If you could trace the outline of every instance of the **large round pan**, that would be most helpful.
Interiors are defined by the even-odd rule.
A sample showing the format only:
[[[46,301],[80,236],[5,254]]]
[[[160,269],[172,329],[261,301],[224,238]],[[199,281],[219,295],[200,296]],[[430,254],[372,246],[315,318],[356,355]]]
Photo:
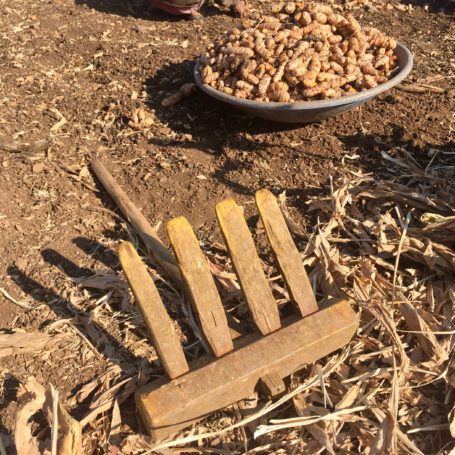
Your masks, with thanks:
[[[397,58],[397,67],[394,71],[393,77],[386,82],[375,87],[355,94],[331,99],[316,101],[302,101],[293,103],[263,102],[241,99],[223,93],[207,85],[202,83],[200,71],[201,62],[197,60],[194,70],[195,81],[201,89],[209,95],[221,101],[225,102],[254,116],[273,121],[289,123],[306,123],[319,121],[353,109],[358,106],[367,102],[379,94],[388,90],[398,84],[407,77],[413,67],[413,58],[411,52],[404,46],[399,43],[394,51]]]

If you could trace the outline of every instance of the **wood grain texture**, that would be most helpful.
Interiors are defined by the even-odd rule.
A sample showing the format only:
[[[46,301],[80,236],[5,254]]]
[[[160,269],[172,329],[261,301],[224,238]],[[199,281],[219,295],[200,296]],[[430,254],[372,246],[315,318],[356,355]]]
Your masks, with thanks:
[[[184,289],[182,278],[174,256],[167,250],[162,241],[145,217],[116,182],[112,176],[100,160],[94,158],[91,163],[91,167],[106,190],[121,210],[124,215],[130,222],[135,230],[141,238],[153,258],[157,263],[180,289]],[[230,325],[231,337],[236,338],[242,334],[235,329],[236,323],[230,315],[226,315]]]
[[[259,258],[251,235],[240,208],[233,199],[228,199],[217,204],[216,209],[217,218],[243,291],[254,321],[261,333],[265,335],[280,328],[280,319],[277,304],[273,296]]]
[[[218,357],[230,352],[233,348],[233,344],[227,322],[227,318],[223,308],[221,300],[205,257],[200,248],[199,243],[188,221],[183,217],[177,217],[167,222],[167,230],[188,295],[197,314],[202,331],[214,354]]]
[[[283,215],[276,199],[270,191],[263,189],[256,192],[255,198],[257,207],[269,241],[273,250],[283,277],[293,302],[298,309],[300,315],[304,317],[318,310],[317,303],[300,255],[292,238]]]
[[[283,328],[265,337],[257,333],[242,337],[234,343],[235,347],[233,351],[220,358],[201,358],[191,364],[191,370],[187,375],[170,382],[158,379],[136,392],[136,402],[146,430],[151,433],[155,440],[160,440],[217,410],[250,396],[257,388],[259,381],[273,370],[283,379],[292,373],[342,347],[352,338],[358,327],[358,318],[348,301],[336,301],[329,306],[305,318],[291,316],[291,321],[283,320]]]
[[[119,257],[122,268],[129,283],[148,330],[163,366],[170,379],[176,378],[189,371],[189,368],[179,338],[172,321],[166,310],[155,285],[138,254],[130,242],[123,242],[119,247]]]
[[[266,373],[260,378],[260,386],[264,393],[270,397],[273,397],[285,391],[285,386],[284,382],[279,374],[274,370]]]

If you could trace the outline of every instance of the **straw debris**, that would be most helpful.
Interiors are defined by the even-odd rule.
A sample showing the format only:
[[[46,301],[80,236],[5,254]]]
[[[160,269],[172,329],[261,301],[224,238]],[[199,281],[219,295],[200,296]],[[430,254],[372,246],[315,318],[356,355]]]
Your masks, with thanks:
[[[420,454],[444,451],[454,434],[453,388],[455,384],[453,353],[455,287],[454,264],[455,208],[453,204],[454,189],[448,176],[455,163],[453,154],[438,151],[438,159],[411,155],[403,148],[382,155],[394,180],[376,180],[360,171],[332,183],[307,201],[308,212],[317,214],[318,222],[311,233],[301,229],[294,220],[285,193],[279,196],[280,204],[298,243],[319,301],[336,296],[350,299],[360,318],[360,328],[351,343],[338,352],[321,360],[319,365],[309,365],[293,375],[284,393],[272,402],[260,395],[217,412],[167,441],[154,443],[146,436],[136,434],[122,422],[124,408],[136,389],[163,374],[154,350],[146,338],[145,328],[122,275],[110,272],[72,281],[84,293],[88,287],[102,293],[94,305],[88,305],[85,297],[72,296],[75,318],[52,324],[49,329],[81,334],[76,325],[84,324],[90,335],[78,344],[86,356],[90,355],[103,365],[103,370],[62,402],[55,393],[52,397],[35,381],[23,385],[35,399],[19,408],[17,429],[29,454],[34,452],[37,442],[28,422],[32,414],[43,409],[51,428],[58,421],[58,444],[68,443],[74,450],[86,452],[102,445],[107,453],[219,453],[232,455],[243,453],[363,453],[374,454],[391,453]],[[207,240],[205,245],[210,267],[222,290],[223,305],[241,333],[250,331],[248,313],[229,259],[223,246]],[[179,323],[188,327],[191,316],[182,296],[165,276],[149,268],[164,301]],[[283,281],[271,259],[263,263],[281,309],[290,303]],[[114,351],[113,344],[101,345],[100,327],[109,326],[121,346],[125,346],[129,352],[115,351],[118,365],[105,357],[105,352]],[[179,332],[188,358],[198,358],[204,349],[196,335],[189,330]],[[83,416],[77,421],[65,412],[66,407],[72,411],[84,407]],[[52,405],[58,414],[57,420],[50,418]],[[152,259],[144,254],[146,264]]]

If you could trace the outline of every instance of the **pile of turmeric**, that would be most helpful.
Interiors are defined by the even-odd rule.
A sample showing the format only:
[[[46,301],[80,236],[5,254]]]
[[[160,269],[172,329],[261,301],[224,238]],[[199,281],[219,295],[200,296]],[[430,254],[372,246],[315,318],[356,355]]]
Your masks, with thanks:
[[[222,92],[239,98],[270,102],[292,102],[332,98],[352,94],[374,87],[387,81],[396,65],[395,49],[398,42],[372,27],[362,27],[352,15],[335,13],[331,6],[312,2],[289,2],[273,5],[271,14],[256,21],[246,20],[238,27],[225,34],[209,46],[206,53],[201,57],[202,82]]]

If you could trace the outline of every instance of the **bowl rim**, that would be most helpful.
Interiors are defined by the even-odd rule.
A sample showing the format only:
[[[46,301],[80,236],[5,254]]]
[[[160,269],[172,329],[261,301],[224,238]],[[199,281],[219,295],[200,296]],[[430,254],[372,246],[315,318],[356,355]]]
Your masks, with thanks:
[[[198,58],[194,67],[194,77],[197,84],[200,88],[208,94],[222,101],[245,108],[268,110],[284,109],[295,110],[300,110],[329,108],[363,101],[373,97],[393,87],[398,84],[408,76],[413,66],[413,56],[407,47],[398,42],[394,52],[396,56],[397,51],[405,55],[400,59],[404,62],[403,67],[399,67],[399,71],[390,79],[386,82],[370,89],[358,93],[325,100],[305,101],[298,101],[293,103],[271,102],[258,101],[238,98],[234,96],[223,93],[203,83],[200,72],[201,61],[201,57]]]

